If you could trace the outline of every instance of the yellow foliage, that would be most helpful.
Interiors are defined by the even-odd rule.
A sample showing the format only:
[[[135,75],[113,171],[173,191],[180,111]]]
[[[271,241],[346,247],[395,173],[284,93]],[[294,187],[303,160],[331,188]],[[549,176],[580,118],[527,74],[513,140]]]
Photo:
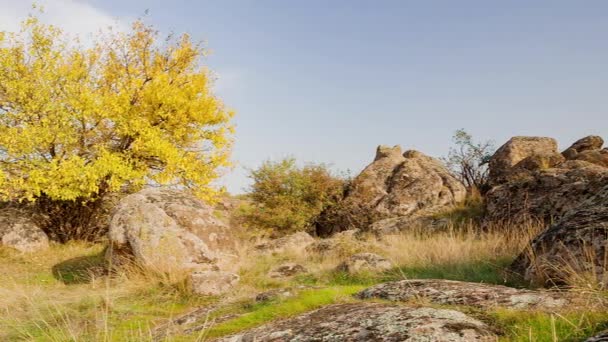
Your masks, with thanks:
[[[159,40],[157,31],[137,20],[129,33],[109,32],[101,36],[89,47],[84,47],[75,39],[69,39],[59,28],[43,24],[33,15],[23,22],[20,32],[0,32],[0,195],[4,199],[34,200],[42,195],[58,201],[93,197],[108,191],[116,191],[126,187],[133,189],[148,183],[181,185],[190,188],[202,198],[209,199],[216,193],[211,183],[217,177],[220,169],[229,165],[229,155],[233,128],[230,122],[233,115],[212,92],[209,72],[198,64],[205,51],[186,35],[175,39]]]

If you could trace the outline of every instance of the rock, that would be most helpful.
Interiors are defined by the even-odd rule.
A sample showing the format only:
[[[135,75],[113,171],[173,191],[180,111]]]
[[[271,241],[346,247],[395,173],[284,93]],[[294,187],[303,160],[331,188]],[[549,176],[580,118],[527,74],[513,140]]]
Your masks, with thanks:
[[[603,149],[601,150],[589,150],[578,153],[574,158],[574,160],[579,160],[587,162],[598,165],[603,167],[608,168],[608,149]]]
[[[149,188],[128,196],[121,200],[115,209],[111,219],[109,235],[110,245],[108,255],[119,265],[122,257],[133,258],[142,265],[155,269],[183,269],[206,270],[233,264],[236,257],[236,242],[231,235],[228,227],[214,216],[213,208],[185,192],[161,188]]]
[[[299,264],[293,263],[285,263],[274,268],[269,272],[268,276],[271,278],[284,278],[291,277],[295,275],[307,272],[307,269],[303,266]]]
[[[288,319],[267,324],[244,332],[237,335],[221,338],[217,341],[231,342],[276,341],[343,341],[348,342],[361,341],[448,341],[452,342],[463,341],[494,341],[498,338],[485,323],[457,311],[431,308],[414,308],[376,303],[352,303],[332,305]]]
[[[607,330],[585,340],[584,342],[608,342],[608,330]]]
[[[306,247],[306,252],[317,256],[324,257],[333,254],[333,255],[337,254],[344,255],[346,252],[348,256],[354,253],[353,252],[361,247],[361,243],[359,239],[360,231],[356,229],[343,231],[332,236],[330,238],[320,239]]]
[[[191,273],[191,277],[190,277],[193,293],[206,296],[216,296],[227,292],[233,288],[239,281],[239,276],[233,273],[220,271],[196,271]]]
[[[518,173],[520,171],[530,171],[543,170],[556,167],[562,163],[566,160],[563,155],[557,152],[539,152],[539,153],[529,156],[523,159],[519,162],[513,166],[514,173]],[[513,179],[513,176],[508,177]]]
[[[381,220],[374,223],[370,226],[369,230],[379,238],[389,235],[399,234],[401,231],[412,230],[415,228],[423,228],[428,231],[438,231],[442,229],[448,228],[451,223],[450,219],[446,218],[436,217],[428,215],[430,216],[408,217],[398,217]]]
[[[511,174],[512,167],[526,158],[538,154],[552,154],[557,153],[557,142],[555,139],[546,137],[530,137],[518,136],[512,138],[506,143],[499,148],[491,158],[489,162],[489,182],[492,186],[504,183],[508,179]]]
[[[314,238],[305,232],[299,232],[283,237],[258,244],[254,247],[256,251],[269,254],[276,253],[281,253],[289,251],[295,253],[299,253],[305,250],[307,246],[315,242]]]
[[[272,290],[263,292],[256,295],[255,297],[255,301],[258,302],[265,302],[273,300],[280,298],[289,298],[294,296],[294,292],[290,289],[275,289],[277,290]]]
[[[573,303],[573,297],[563,292],[536,291],[511,288],[505,286],[474,283],[447,280],[422,279],[424,280],[404,280],[379,284],[362,291],[355,296],[361,299],[369,299],[374,298],[392,301],[407,302],[413,300],[422,300],[441,305],[461,305],[487,309],[498,307],[513,309],[523,309],[551,311],[566,307]]]
[[[185,192],[163,188],[149,188],[128,196],[121,200],[115,209],[110,222],[109,239],[110,243],[106,256],[115,267],[133,261],[153,271],[159,272],[192,271],[232,271],[236,263],[237,256],[236,251],[237,245],[228,226],[215,217],[213,208]],[[224,273],[202,272],[192,276],[192,283],[198,293],[214,292],[218,289],[224,289],[229,282]],[[220,281],[215,286],[209,283],[215,280]],[[204,280],[203,276],[210,276],[209,280]],[[209,291],[202,289],[209,286]]]
[[[567,159],[575,159],[578,153],[585,151],[593,150],[597,150],[601,149],[604,143],[603,139],[601,137],[592,135],[578,140],[562,153]]]
[[[352,274],[358,273],[363,271],[372,272],[381,272],[392,269],[393,265],[390,261],[376,254],[372,253],[359,253],[351,256],[350,258],[338,265],[337,270],[345,272]]]
[[[444,209],[464,200],[466,193],[464,186],[455,178],[451,174],[440,161],[425,155],[420,152],[411,150],[401,154],[401,148],[397,146],[391,148],[379,146],[374,161],[363,170],[353,181],[346,193],[342,202],[321,214],[316,231],[319,236],[326,237],[341,231],[353,229],[369,230],[370,225],[382,219],[398,217],[410,217]]]
[[[584,278],[587,276],[598,282],[600,287],[608,288],[608,182],[604,182],[605,186],[597,191],[590,187],[585,190],[590,194],[587,200],[578,202],[577,206],[569,211],[558,221],[536,237],[525,251],[521,253],[511,266],[513,271],[522,275],[526,280],[536,283],[556,284],[565,283],[574,275]]]
[[[539,220],[550,222],[559,219],[568,211],[597,192],[608,180],[608,168],[603,167],[579,160],[564,161],[557,167],[530,172],[519,179],[514,179],[504,184],[494,187],[485,194],[485,216],[484,220],[488,223],[493,222],[507,222],[511,224],[515,224],[532,220]]]
[[[27,217],[27,213],[14,209],[3,209],[0,213],[0,245],[10,247],[18,250],[22,252],[33,252],[43,250],[49,248],[49,241],[48,237],[31,219]]]

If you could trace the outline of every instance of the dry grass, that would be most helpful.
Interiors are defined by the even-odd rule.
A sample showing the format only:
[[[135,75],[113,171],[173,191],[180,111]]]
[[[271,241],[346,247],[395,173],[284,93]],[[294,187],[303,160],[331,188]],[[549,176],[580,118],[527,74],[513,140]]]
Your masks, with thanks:
[[[29,255],[0,249],[0,340],[71,341],[89,340],[104,341],[151,341],[154,327],[196,307],[213,305],[220,308],[218,314],[247,314],[211,329],[208,334],[203,331],[190,335],[168,335],[165,340],[195,341],[252,326],[344,299],[347,294],[377,282],[407,278],[439,278],[504,284],[507,279],[504,269],[525,247],[531,238],[543,227],[535,222],[518,226],[498,226],[482,229],[472,223],[460,221],[458,226],[451,225],[432,233],[422,227],[413,227],[408,231],[378,239],[372,236],[355,237],[346,235],[337,238],[332,248],[324,254],[295,252],[291,251],[269,255],[254,254],[249,248],[242,248],[240,270],[241,282],[235,290],[223,298],[203,298],[190,295],[184,273],[152,272],[135,267],[109,277],[100,272],[104,263],[103,246],[87,244],[54,245],[47,251]],[[395,267],[392,271],[376,274],[349,275],[335,271],[336,266],[347,257],[357,252],[374,252],[392,261]],[[518,338],[529,326],[539,331],[535,336],[543,334],[542,329],[553,324],[549,316],[524,316],[520,319],[514,314],[497,314],[497,325],[504,325],[503,330]],[[264,304],[255,304],[252,300],[255,294],[275,288],[297,288],[302,286],[306,288],[290,299],[274,301]],[[298,262],[309,270],[308,274],[288,279],[272,279],[266,275],[275,266],[284,262]],[[579,323],[580,336],[595,329],[581,319]],[[597,328],[604,318],[599,316],[591,321]],[[557,324],[563,324],[565,332],[569,323],[558,318]],[[573,313],[574,317],[587,314]]]

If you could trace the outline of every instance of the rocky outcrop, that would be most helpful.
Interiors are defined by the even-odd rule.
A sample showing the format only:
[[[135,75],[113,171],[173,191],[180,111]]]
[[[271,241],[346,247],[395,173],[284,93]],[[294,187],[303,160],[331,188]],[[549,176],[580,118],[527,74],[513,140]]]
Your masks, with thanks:
[[[413,150],[402,153],[399,146],[391,147],[380,146],[377,150],[375,160],[362,171],[353,181],[342,202],[322,214],[317,226],[317,234],[321,236],[328,236],[341,231],[352,229],[367,230],[372,223],[383,219],[395,217],[410,217],[441,210],[463,200],[466,194],[466,188],[455,178],[450,173],[440,161]]]
[[[289,251],[295,253],[299,253],[303,251],[310,245],[315,242],[314,238],[306,232],[298,232],[280,238],[267,241],[258,244],[253,247],[258,252],[265,254],[281,253]]]
[[[161,188],[149,188],[123,198],[115,209],[110,222],[109,238],[110,244],[106,254],[114,265],[120,265],[127,261],[133,261],[153,271],[168,271],[183,270],[203,273],[193,274],[193,283],[195,290],[201,288],[197,283],[205,283],[202,278],[206,275],[217,280],[221,280],[222,284],[228,283],[226,274],[204,273],[206,271],[214,272],[231,270],[236,258],[236,243],[227,226],[214,216],[213,208],[185,192]],[[227,288],[219,283],[217,288]]]
[[[599,150],[603,147],[604,141],[600,136],[588,136],[578,140],[574,143],[568,148],[561,153],[568,159],[575,159],[578,154],[585,151]]]
[[[512,270],[522,275],[526,280],[537,283],[545,283],[550,284],[566,282],[574,276],[591,279],[598,282],[601,287],[608,288],[608,182],[604,187],[595,192],[592,188],[585,190],[591,193],[588,199],[579,204],[573,209],[566,213],[556,224],[552,225],[533,240],[530,245],[512,264]]]
[[[337,266],[337,270],[353,274],[361,272],[381,272],[392,269],[393,265],[390,261],[376,254],[372,253],[359,253],[352,256]]]
[[[530,137],[518,136],[512,138],[498,149],[489,161],[489,181],[491,185],[501,184],[507,181],[510,177],[512,173],[512,168],[521,161],[531,156],[539,154],[552,154],[557,153],[557,142],[555,139],[546,137]]]
[[[608,169],[582,161],[566,161],[557,167],[541,170],[532,171],[521,178],[492,188],[486,195],[485,201],[486,205],[486,213],[485,220],[491,222],[506,221],[510,223],[517,223],[532,219],[537,219],[551,222],[559,219],[567,212],[590,197],[608,182]]]
[[[239,282],[239,276],[233,273],[216,270],[206,270],[204,271],[195,271],[191,273],[190,280],[192,289],[194,293],[207,296],[217,296],[229,291]]]
[[[488,309],[498,307],[513,309],[523,309],[552,311],[557,309],[569,307],[576,298],[563,292],[535,291],[522,289],[518,289],[497,285],[493,285],[447,280],[424,279],[422,280],[406,280],[384,283],[369,288],[358,293],[357,297],[361,299],[369,299],[374,298],[392,301],[405,302],[420,300],[441,305],[460,305]]]
[[[0,245],[10,247],[23,252],[33,252],[49,248],[49,240],[46,234],[31,219],[26,216],[28,214],[15,209],[3,209],[0,213]]]
[[[553,139],[532,137],[528,138],[518,137],[512,139],[500,148],[492,158],[490,165],[491,181],[494,186],[486,195],[486,222],[508,221],[510,223],[518,223],[531,219],[552,222],[558,220],[567,212],[588,198],[608,183],[608,160],[601,159],[608,154],[600,149],[603,141],[600,137],[590,136],[576,142],[562,153],[558,153]]]
[[[451,310],[430,308],[414,308],[376,303],[352,303],[331,305],[296,317],[277,322],[270,323],[233,336],[221,338],[217,341],[233,342],[274,341],[381,341],[448,341],[452,342],[465,341],[494,341],[498,338],[486,324],[463,313]]]

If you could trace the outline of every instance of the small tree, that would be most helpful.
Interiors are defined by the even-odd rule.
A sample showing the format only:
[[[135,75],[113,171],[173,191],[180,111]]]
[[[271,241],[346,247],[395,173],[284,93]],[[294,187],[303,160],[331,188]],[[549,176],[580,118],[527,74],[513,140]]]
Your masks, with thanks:
[[[109,193],[126,189],[135,190],[147,183],[180,185],[191,189],[203,199],[213,198],[216,190],[210,183],[218,177],[218,169],[228,165],[232,128],[230,121],[232,115],[212,93],[209,73],[198,64],[205,51],[187,36],[159,41],[157,31],[137,20],[129,33],[108,32],[86,48],[56,27],[43,24],[35,17],[28,17],[19,32],[0,32],[0,194],[4,200],[35,202],[54,218],[52,224],[46,227],[51,236],[61,241],[82,237],[91,238],[100,235],[85,229],[88,219],[80,217],[74,223],[74,212],[95,212],[93,204]]]
[[[253,226],[269,230],[275,235],[281,235],[297,231],[311,230],[318,215],[327,207],[340,199],[343,191],[343,180],[333,175],[324,164],[309,164],[299,168],[293,158],[288,158],[276,162],[266,161],[257,169],[250,172],[253,183],[249,191],[249,197],[254,205],[244,214],[246,221]]]
[[[462,181],[469,191],[478,191],[485,192],[487,187],[488,173],[487,163],[494,152],[494,146],[492,141],[475,142],[470,134],[463,129],[459,129],[454,134],[452,139],[455,147],[451,147],[447,157],[443,159],[447,166],[453,173],[457,177]]]

